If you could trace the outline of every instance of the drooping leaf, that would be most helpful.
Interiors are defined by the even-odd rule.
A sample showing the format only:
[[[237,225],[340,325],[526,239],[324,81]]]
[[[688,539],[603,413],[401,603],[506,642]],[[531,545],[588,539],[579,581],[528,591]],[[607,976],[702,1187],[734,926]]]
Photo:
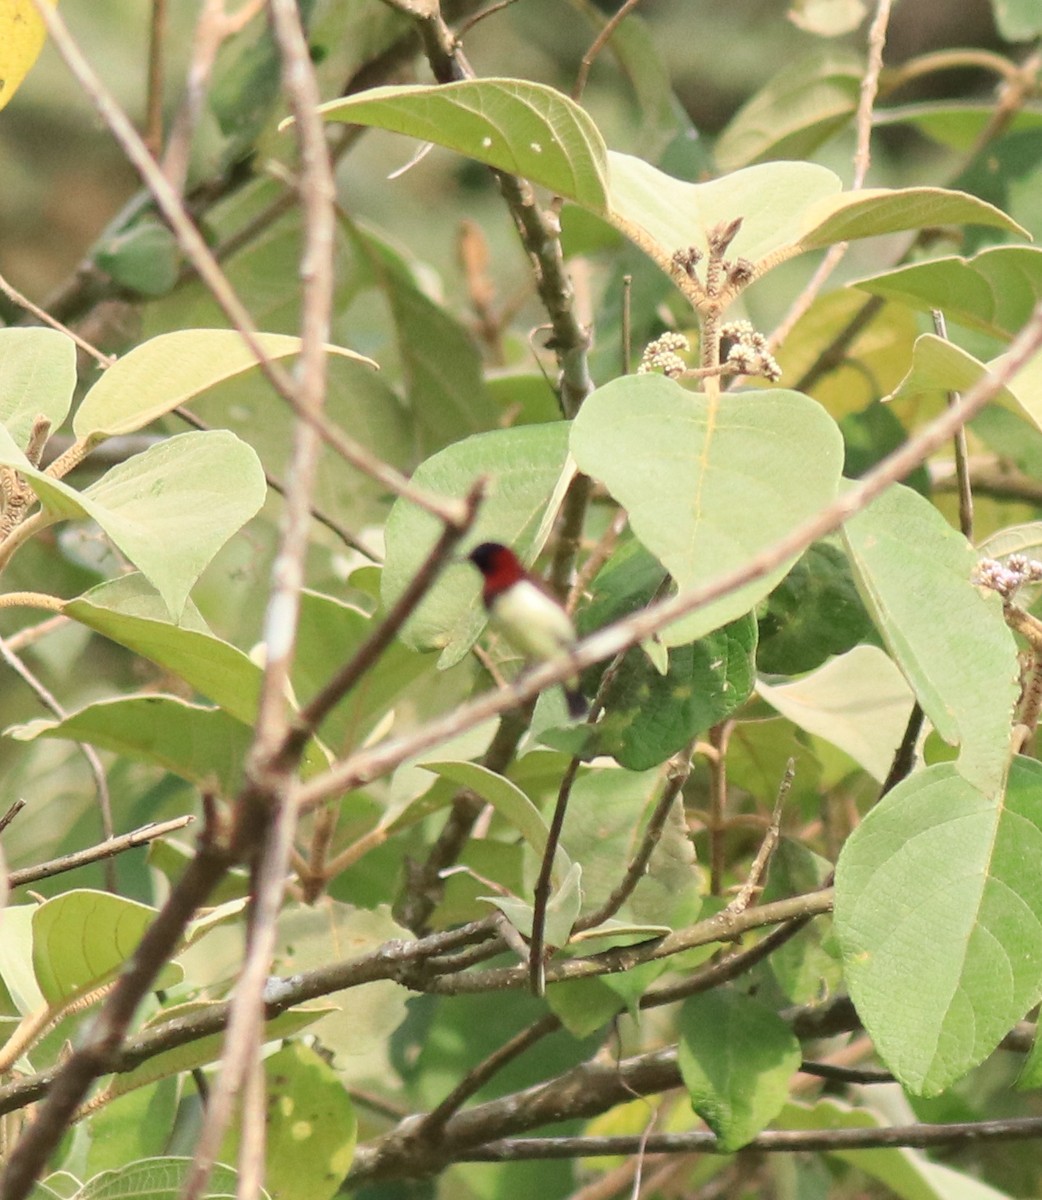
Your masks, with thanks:
[[[669,571],[681,592],[747,563],[754,555],[831,501],[838,483],[842,452],[839,430],[817,404],[802,395],[784,390],[738,393],[715,400],[689,392],[665,377],[645,375],[617,379],[591,394],[574,422],[571,448],[581,469],[603,483],[628,512],[632,531]],[[791,560],[766,576],[686,617],[662,632],[665,645],[688,643],[748,612],[791,569]]]
[[[604,210],[604,143],[598,130],[584,110],[551,87],[516,79],[483,78],[427,87],[377,87],[353,97],[328,102],[318,109],[326,120],[381,127],[451,148],[496,168],[531,180],[598,212]]]
[[[818,50],[782,69],[738,111],[719,136],[713,154],[722,171],[731,171],[767,159],[799,159],[809,155],[851,119],[856,110],[864,65],[854,55],[838,54],[831,49],[824,52]]]
[[[46,27],[32,0],[0,0],[0,110],[8,103],[37,59],[46,39]],[[57,0],[48,0],[53,4]]]
[[[802,1061],[799,1042],[780,1018],[766,1006],[730,988],[721,988],[687,998],[680,1013],[679,1066],[694,1109],[715,1133],[725,1150],[736,1150],[751,1140],[780,1112],[787,1100],[790,1080]]]
[[[1042,249],[1026,246],[999,246],[986,249],[971,258],[949,257],[904,266],[856,281],[853,286],[875,295],[905,303],[921,311],[941,310],[948,320],[983,330],[997,337],[1011,338],[1022,328],[1042,294]]]
[[[142,343],[116,361],[90,390],[77,411],[72,427],[78,437],[95,439],[133,432],[220,382],[258,365],[254,352],[236,331],[223,329],[186,329],[160,335]],[[260,333],[253,335],[269,358],[279,359],[300,351],[300,338],[285,335]],[[328,351],[376,366],[370,360],[342,348],[329,346]]]
[[[1002,38],[1009,42],[1027,41],[1042,33],[1042,14],[1033,0],[992,0],[992,7],[997,28]]]
[[[67,335],[48,328],[0,328],[0,419],[18,447],[24,449],[34,422],[39,415],[50,420],[52,432],[63,423],[69,411],[76,382],[76,347]],[[0,82],[0,101],[3,94]]]
[[[155,917],[156,910],[146,905],[107,893],[82,889],[69,891],[44,902],[35,911],[32,917],[34,970],[42,993],[51,1004],[59,1004],[108,980],[135,951],[142,936]],[[175,964],[167,964],[160,973],[157,987],[167,988],[180,980],[182,972]]]
[[[442,496],[463,497],[480,475],[488,479],[486,498],[470,536],[473,545],[489,539],[511,545],[521,558],[530,561],[543,545],[573,469],[569,467],[567,453],[568,425],[561,423],[525,426],[475,435],[446,448],[422,464],[412,477],[415,484]],[[448,567],[408,622],[402,635],[407,645],[421,650],[441,649],[440,666],[449,666],[460,660],[477,637],[486,619],[478,598],[480,575],[471,565],[462,563]],[[386,526],[386,565],[381,581],[383,603],[389,607],[409,583],[442,530],[439,520],[407,501],[399,499],[393,507]]]
[[[1013,760],[1005,796],[986,796],[950,763],[939,763],[907,778],[884,797],[847,840],[837,863],[835,921],[851,995],[882,1059],[908,1089],[924,1096],[938,1094],[989,1055],[1008,1030],[1042,997],[1042,899],[1037,886],[1037,863],[1042,852],[1042,765],[1019,757]]]
[[[168,227],[155,219],[145,219],[105,239],[95,250],[95,261],[120,287],[146,297],[166,295],[178,281],[181,263],[180,253],[176,238]]]
[[[775,709],[799,727],[822,738],[843,750],[876,779],[882,781],[886,776],[907,724],[913,701],[912,693],[900,672],[886,654],[874,646],[861,645],[826,663],[811,673],[791,682],[770,685],[761,680],[757,686],[758,693]]]
[[[82,492],[32,467],[0,426],[0,462],[17,468],[55,519],[92,518],[158,590],[175,618],[183,610],[189,591],[220,548],[260,508],[266,493],[265,475],[254,451],[230,432],[218,430],[182,434],[156,444],[110,469],[99,481]]]
[[[993,117],[995,107],[986,102],[919,101],[915,103],[876,109],[873,119],[874,126],[911,125],[925,136],[949,148],[963,153],[971,150]],[[1042,127],[1042,111],[1025,106],[1010,115],[1009,131],[1015,134],[1036,131]]]
[[[968,781],[992,798],[1000,792],[1007,762],[1012,710],[1019,690],[1016,643],[1002,616],[1000,599],[993,593],[984,596],[971,582],[977,557],[965,539],[948,525],[936,508],[912,491],[898,484],[844,526],[844,534],[865,600],[892,655],[943,740],[960,746],[958,767]]]
[[[548,831],[546,820],[521,788],[503,776],[476,763],[464,762],[424,762],[424,768],[473,791],[489,804],[522,835],[537,856],[541,856],[545,849]],[[566,874],[572,863],[563,847],[559,846],[555,860],[555,869],[561,875]]]
[[[202,707],[171,696],[152,694],[144,696],[126,696],[95,702],[61,720],[38,720],[6,730],[5,734],[23,742],[45,737],[80,741],[159,766],[223,797],[233,797],[241,780],[245,756],[253,737],[250,727],[220,709]]]

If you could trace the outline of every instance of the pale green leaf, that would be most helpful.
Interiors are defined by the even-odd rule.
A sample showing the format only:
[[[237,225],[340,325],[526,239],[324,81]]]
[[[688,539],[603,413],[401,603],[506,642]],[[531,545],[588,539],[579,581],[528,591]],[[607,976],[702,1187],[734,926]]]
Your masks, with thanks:
[[[168,1156],[137,1161],[113,1170],[103,1172],[88,1181],[76,1195],[75,1200],[178,1200],[189,1179],[193,1166],[193,1159]],[[213,1169],[206,1187],[202,1191],[200,1200],[233,1200],[237,1195],[237,1175],[231,1168],[217,1162]],[[267,1200],[268,1193],[261,1188],[261,1200]]]
[[[296,1043],[287,1045],[263,1061],[268,1100],[265,1124],[265,1181],[272,1194],[282,1200],[329,1200],[339,1190],[352,1162],[358,1126],[350,1097],[333,1068],[312,1048]],[[231,1161],[239,1161],[241,1123],[235,1123],[221,1150],[221,1157]]]
[[[889,657],[873,645],[860,645],[796,680],[785,683],[768,684],[761,680],[756,690],[770,705],[800,728],[821,737],[843,750],[879,781],[885,778],[905,730],[913,699],[909,686]]]
[[[1042,13],[1036,0],[992,0],[992,7],[997,28],[1003,39],[1010,42],[1029,41],[1042,33]]]
[[[48,419],[52,432],[59,428],[68,414],[76,382],[76,347],[68,335],[46,328],[0,328],[0,419],[18,447],[24,449],[34,422],[39,415]]]
[[[975,102],[942,101],[930,102],[917,101],[911,104],[876,109],[872,124],[879,126],[908,124],[926,136],[949,148],[963,153],[971,151],[994,118],[994,105],[986,101]],[[1042,110],[1025,106],[1010,114],[1009,123],[1005,128],[1009,134],[1042,129]],[[1026,0],[1031,5],[1036,0]]]
[[[64,482],[28,466],[20,452],[12,453],[10,439],[0,438],[0,461],[18,468],[54,519],[85,518],[93,519],[153,584],[175,617],[183,611],[188,594],[204,569],[233,534],[259,510],[267,491],[263,470],[253,449],[229,432],[216,430],[181,434],[161,442],[110,469],[99,481],[80,494]]]
[[[131,956],[156,915],[156,910],[146,905],[104,892],[82,889],[67,892],[44,902],[34,912],[32,921],[34,970],[42,993],[50,1004],[60,1004],[109,980]],[[168,987],[180,980],[182,972],[179,967],[169,964],[161,970],[159,987]]]
[[[867,10],[864,0],[795,0],[786,15],[797,26],[807,32],[823,37],[834,37],[855,31],[865,18]]]
[[[1019,675],[1015,639],[1003,619],[1001,603],[996,594],[983,595],[971,580],[978,557],[960,533],[949,526],[937,509],[916,493],[898,484],[844,526],[844,534],[862,593],[892,655],[941,738],[960,747],[958,766],[965,778],[991,797],[999,794],[1006,768],[1013,705],[1017,697]]]
[[[802,1058],[800,1045],[793,1033],[777,1015],[762,1004],[728,987],[687,998],[680,1013],[678,1057],[681,1074],[693,1107],[715,1133],[724,1149],[735,1151],[755,1137],[784,1107],[793,1074],[798,1070]]]
[[[135,431],[220,382],[259,365],[257,357],[238,332],[224,329],[186,329],[160,335],[139,345],[116,361],[90,390],[77,411],[72,427],[78,438],[98,439]],[[268,356],[277,360],[300,351],[300,339],[289,335],[258,333],[254,337]],[[376,365],[362,356],[338,347],[328,346],[327,351]]]
[[[864,65],[855,56],[817,51],[783,68],[735,114],[716,142],[714,156],[722,171],[732,171],[766,159],[797,159],[809,154],[850,120],[856,110]]]
[[[143,696],[126,696],[95,702],[60,720],[41,719],[5,730],[6,735],[25,742],[41,737],[75,740],[154,764],[197,784],[200,788],[229,798],[235,794],[242,777],[243,763],[252,740],[252,729],[222,710],[192,704],[173,696],[151,694]]]
[[[548,832],[546,820],[529,798],[518,786],[503,776],[476,763],[464,762],[423,762],[423,768],[474,792],[490,805],[521,834],[537,856],[541,856],[545,849]],[[554,870],[561,876],[570,869],[571,861],[562,847],[558,847]]]
[[[839,429],[818,404],[801,394],[784,390],[739,393],[715,399],[687,391],[663,376],[645,375],[620,378],[591,393],[574,423],[571,448],[581,469],[602,483],[628,512],[632,531],[669,571],[682,592],[746,564],[757,554],[832,501],[836,493],[843,452]],[[791,567],[795,556],[769,574],[703,608],[663,631],[666,645],[689,643],[747,612],[775,586]]]
[[[970,259],[951,257],[913,264],[855,281],[853,285],[874,295],[902,302],[922,311],[941,310],[949,321],[980,329],[998,337],[1011,338],[1022,328],[1042,295],[1042,250],[1025,246],[999,246],[986,249]]]
[[[941,1092],[989,1055],[1012,1025],[1042,997],[1042,895],[1039,891],[1037,867],[1042,855],[1042,764],[1017,757],[1012,763],[1005,796],[986,796],[949,763],[937,764],[909,777],[887,794],[854,831],[841,852],[836,871],[835,926],[844,957],[847,982],[856,1007],[882,1059],[909,1091],[930,1096]]]
[[[496,168],[523,177],[600,213],[605,208],[603,139],[590,117],[565,95],[545,85],[514,79],[483,78],[440,85],[372,88],[356,96],[330,101],[318,109],[326,120],[381,127],[453,149]]]
[[[797,248],[802,251],[826,247],[838,242],[944,225],[983,225],[998,228],[1025,238],[1031,237],[1024,228],[996,207],[967,193],[939,188],[920,187],[894,190],[884,189],[866,189],[824,199],[808,207],[803,216],[803,231],[798,240]]]
[[[474,435],[445,449],[423,463],[412,476],[415,484],[444,497],[463,498],[479,476],[488,480],[487,495],[468,540],[474,545],[488,539],[511,545],[522,559],[530,561],[543,545],[575,466],[567,461],[568,424],[560,423],[524,426]],[[440,666],[451,666],[460,660],[476,639],[487,619],[479,600],[480,575],[471,564],[461,562],[448,567],[405,626],[402,639],[414,649],[441,649]],[[406,500],[396,501],[386,525],[386,563],[381,582],[382,601],[388,608],[411,581],[440,534],[441,522]]]

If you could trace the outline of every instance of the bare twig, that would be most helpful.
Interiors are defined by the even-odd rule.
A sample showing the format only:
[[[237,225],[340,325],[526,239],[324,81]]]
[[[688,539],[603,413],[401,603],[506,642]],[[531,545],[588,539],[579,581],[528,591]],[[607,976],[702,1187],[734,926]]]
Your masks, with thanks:
[[[972,543],[973,539],[973,499],[968,468],[968,457],[965,427],[960,427],[953,436],[953,449],[959,501],[960,529],[966,539]],[[934,328],[938,337],[948,341],[946,322],[943,312],[935,309],[931,311]],[[957,392],[949,392],[946,400],[950,408],[959,404],[959,398]]]
[[[163,128],[165,45],[167,33],[167,0],[151,0],[151,7],[145,125],[144,141],[153,157],[158,157],[163,144]]]
[[[593,64],[597,57],[611,38],[625,17],[637,7],[641,0],[626,0],[606,23],[582,58],[572,91],[572,99],[578,103],[582,96]]]
[[[45,878],[49,878],[97,861],[110,858],[184,828],[194,821],[194,817],[187,815],[163,822],[151,823],[127,833],[116,836],[96,845],[44,863],[10,872],[8,882],[12,888],[33,883]]]
[[[0,289],[10,300],[30,313],[42,323],[70,337],[79,348],[96,359],[104,367],[111,366],[116,359],[104,354],[74,331],[53,317],[44,309],[34,303],[11,285],[4,277],[0,274]]]
[[[14,801],[3,814],[0,818],[0,833],[3,832],[26,806],[26,800],[19,798]],[[8,886],[12,886],[9,877],[8,882]]]

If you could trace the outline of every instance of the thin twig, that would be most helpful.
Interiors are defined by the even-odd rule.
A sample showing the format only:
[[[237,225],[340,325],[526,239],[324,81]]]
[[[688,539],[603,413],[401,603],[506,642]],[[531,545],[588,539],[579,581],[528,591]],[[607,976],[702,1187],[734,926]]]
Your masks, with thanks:
[[[26,806],[26,800],[19,798],[14,801],[0,818],[0,833],[3,832]],[[10,877],[8,879],[8,886],[11,886]]]
[[[973,542],[974,507],[968,468],[968,456],[965,426],[956,431],[953,438],[953,449],[959,501],[960,530],[968,541]],[[937,336],[947,341],[948,335],[944,314],[940,310],[934,309],[931,315]],[[957,406],[959,402],[958,392],[949,392],[946,399],[949,407]]]
[[[873,110],[878,90],[892,0],[877,0],[875,15],[869,29],[868,40],[868,61],[861,82],[858,108],[855,119],[856,140],[851,191],[860,190],[864,185],[871,161],[870,152]],[[849,244],[841,241],[830,248],[810,281],[790,307],[781,322],[767,340],[772,351],[783,343],[796,324],[808,310],[846,253]]]
[[[30,313],[42,323],[70,337],[79,348],[94,358],[102,367],[109,367],[116,361],[113,357],[106,355],[70,328],[54,318],[44,309],[34,303],[16,289],[0,273],[0,289],[10,300]]]
[[[581,100],[593,63],[627,15],[637,7],[641,0],[626,0],[606,23],[582,58],[572,91],[572,99],[577,103]]]
[[[127,833],[116,836],[93,846],[38,865],[11,871],[8,877],[9,886],[13,888],[37,882],[104,859],[110,858],[184,828],[196,820],[191,814],[165,821],[147,824]]]
[[[0,656],[31,690],[43,706],[61,721],[67,719],[67,714],[58,700],[20,657],[11,650],[4,639],[0,637]],[[108,842],[114,838],[114,830],[109,790],[105,770],[95,749],[86,742],[76,741],[94,780],[103,836]],[[114,866],[110,858],[106,858],[103,870],[107,889],[114,894],[118,890]]]
[[[163,134],[165,44],[168,30],[167,23],[167,0],[151,0],[147,87],[144,141],[153,157],[158,157],[162,147]]]

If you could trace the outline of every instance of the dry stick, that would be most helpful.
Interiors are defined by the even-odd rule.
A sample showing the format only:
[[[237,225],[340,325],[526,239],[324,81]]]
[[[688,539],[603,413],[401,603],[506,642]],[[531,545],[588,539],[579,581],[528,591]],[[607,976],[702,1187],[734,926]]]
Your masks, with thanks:
[[[861,81],[859,101],[855,122],[857,142],[853,162],[854,170],[851,191],[860,190],[864,185],[870,164],[870,151],[873,110],[877,94],[892,0],[877,0],[876,11],[868,33],[868,59],[865,73]],[[767,341],[773,351],[786,339],[796,324],[812,305],[824,285],[846,253],[849,243],[841,242],[831,247],[808,284],[794,302]]]
[[[305,559],[309,538],[311,500],[321,443],[314,424],[301,419],[296,426],[288,476],[293,483],[285,496],[280,546],[272,567],[272,581],[263,629],[266,662],[243,790],[236,802],[234,842],[250,852],[255,888],[250,909],[247,954],[234,993],[220,1072],[207,1106],[207,1115],[184,1191],[184,1200],[197,1200],[205,1188],[232,1113],[235,1098],[258,1069],[264,1011],[262,995],[275,947],[276,926],[296,828],[293,782],[295,763],[280,758],[287,733],[286,698],[295,648]],[[326,352],[333,300],[334,180],[318,109],[321,99],[295,0],[269,0],[270,17],[281,60],[283,84],[293,113],[300,148],[304,243],[299,270],[302,282],[301,349],[293,407],[298,414],[320,414],[326,398]],[[264,1143],[263,1093],[254,1085],[243,1093],[243,1150]]]
[[[49,1093],[10,1154],[0,1184],[2,1200],[24,1200],[64,1133],[92,1082],[108,1071],[139,1003],[163,965],[170,959],[189,921],[231,865],[230,853],[216,844],[212,804],[199,849],[121,973],[104,1005],[84,1033],[80,1043],[57,1071],[48,1077]]]
[[[637,7],[641,0],[626,0],[606,23],[583,57],[572,91],[572,98],[577,104],[581,99],[593,63],[625,17]]]
[[[164,54],[167,31],[167,0],[152,0],[149,37],[148,75],[144,140],[152,156],[157,158],[162,148],[163,136],[164,83]]]
[[[183,202],[150,154],[130,121],[101,82],[70,35],[60,13],[46,0],[32,0],[54,45],[154,197],[156,204],[177,238],[181,248],[233,326],[256,357],[259,367],[276,391],[302,419],[314,426],[323,440],[345,460],[396,494],[407,498],[440,519],[457,520],[457,506],[412,484],[402,473],[376,457],[323,416],[318,410],[298,407],[296,388],[290,375],[280,363],[269,358],[258,340],[256,327],[187,212]]]
[[[973,539],[973,499],[968,470],[968,458],[965,426],[958,428],[953,438],[953,447],[956,475],[958,486],[960,529],[965,538],[972,543]],[[944,314],[935,308],[931,313],[936,335],[947,341],[948,336]],[[950,391],[947,395],[948,407],[958,406],[959,401],[958,393]]]
[[[26,801],[23,799],[18,799],[13,802],[2,816],[0,816],[0,833],[3,832],[26,806]],[[14,886],[8,877],[8,886]]]
[[[0,289],[10,300],[30,313],[44,324],[69,336],[79,348],[96,359],[104,367],[112,366],[115,359],[102,353],[89,342],[62,323],[51,316],[46,310],[35,304],[16,289],[0,274]]]
[[[76,741],[94,779],[103,835],[106,840],[114,839],[114,830],[110,797],[105,770],[95,749],[87,743]],[[67,715],[60,703],[44,684],[8,646],[4,639],[0,637],[0,656],[31,690],[45,707],[60,720],[65,720]],[[107,891],[114,893],[118,890],[113,862],[106,857],[103,869]]]
[[[163,822],[149,824],[124,834],[119,835],[93,846],[44,863],[9,872],[8,881],[10,887],[22,886],[69,871],[94,862],[112,857],[184,828],[196,820],[191,814]]]
[[[407,735],[390,739],[353,755],[300,787],[300,802],[307,810],[331,796],[379,777],[396,767],[400,762],[534,696],[546,688],[655,634],[665,626],[775,569],[867,507],[882,491],[903,478],[950,439],[954,431],[980,411],[1018,372],[1042,345],[1042,307],[1039,303],[1001,361],[965,393],[958,408],[946,410],[829,505],[752,558],[744,566],[627,617],[577,643],[565,662],[543,664],[515,680],[510,686],[481,697]]]
[[[710,895],[719,896],[723,889],[723,877],[725,862],[725,850],[727,783],[726,760],[729,738],[735,726],[735,721],[724,721],[710,729],[709,740],[713,753],[708,756],[711,776],[709,822],[710,856]]]

